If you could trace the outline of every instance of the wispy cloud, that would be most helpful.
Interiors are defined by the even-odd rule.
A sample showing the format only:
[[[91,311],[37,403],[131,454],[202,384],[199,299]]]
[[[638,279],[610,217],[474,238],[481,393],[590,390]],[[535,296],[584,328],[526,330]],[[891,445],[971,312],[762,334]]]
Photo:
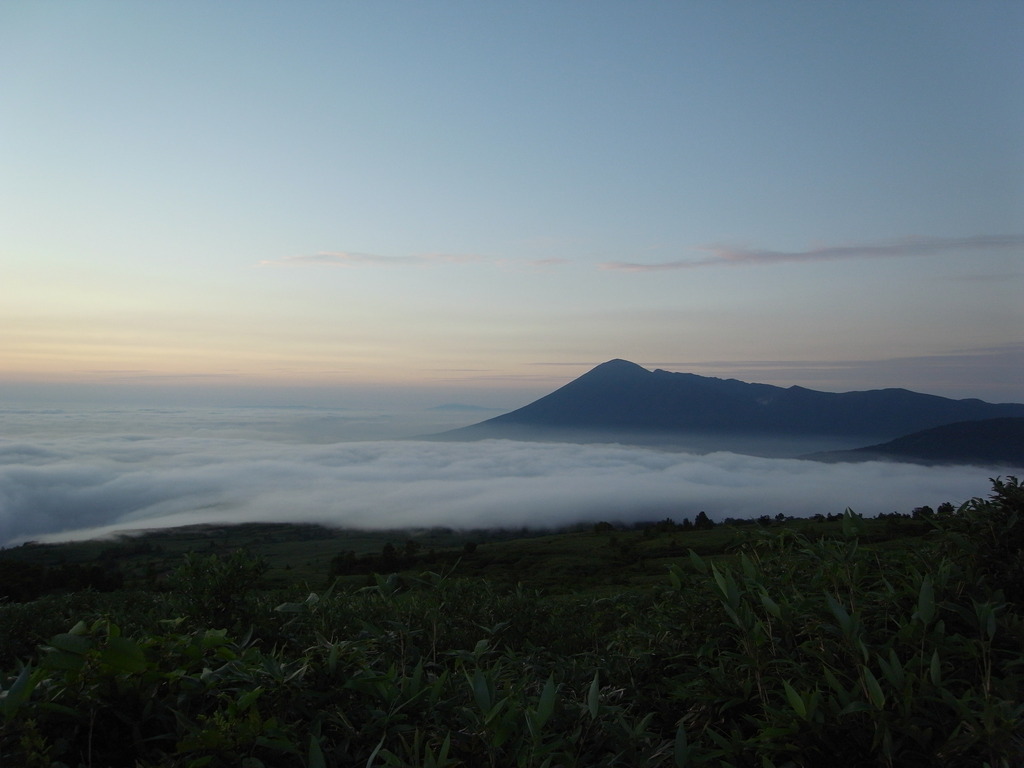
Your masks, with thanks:
[[[301,255],[289,256],[273,260],[261,260],[260,266],[323,266],[352,268],[357,267],[380,266],[388,267],[392,266],[423,265],[431,263],[457,261],[457,257],[444,258],[436,255],[414,256],[389,256],[357,252],[334,251]],[[462,261],[471,260],[467,257],[462,257]]]
[[[561,266],[570,262],[570,260],[565,258],[551,257],[552,258],[535,259],[524,262],[527,266],[539,268],[545,268]]]
[[[1024,235],[1010,234],[1006,235],[986,235],[958,238],[912,237],[882,243],[819,247],[802,251],[782,251],[711,246],[702,246],[694,249],[707,255],[699,258],[653,263],[629,262],[610,262],[600,265],[605,270],[639,272],[681,270],[719,266],[742,266],[873,258],[895,258],[913,256],[928,256],[957,251],[981,251],[1004,250],[1024,247]]]
[[[519,259],[498,257],[491,257],[478,254],[468,254],[435,252],[402,256],[393,256],[347,251],[325,251],[311,254],[288,256],[277,259],[260,260],[259,265],[269,267],[331,267],[354,268],[387,267],[426,267],[443,265],[486,264],[502,267],[521,268],[552,268],[568,263],[568,258]]]
[[[831,391],[844,391],[885,387],[900,387],[950,397],[979,397],[990,400],[1021,402],[1021,377],[1024,366],[1024,344],[1008,344],[1004,346],[954,350],[945,353],[889,358],[848,360],[724,360],[645,362],[644,367],[693,372],[783,386],[798,385]],[[985,382],[983,391],[979,391],[979,381]]]

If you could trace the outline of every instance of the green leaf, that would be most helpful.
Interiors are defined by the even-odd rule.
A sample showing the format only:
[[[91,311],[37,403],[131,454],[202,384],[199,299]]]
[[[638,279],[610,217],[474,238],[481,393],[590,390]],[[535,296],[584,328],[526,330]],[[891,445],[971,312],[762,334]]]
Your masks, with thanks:
[[[849,698],[847,689],[838,679],[832,670],[827,667],[823,669],[823,675],[826,681],[835,693],[843,700],[845,700]]]
[[[784,689],[790,705],[799,717],[803,719],[807,719],[807,711],[805,703],[799,693],[792,687],[788,681],[783,681]]]
[[[826,600],[832,613],[835,617],[844,636],[852,636],[853,620],[846,610],[831,594],[825,593]]]
[[[691,759],[691,748],[688,744],[684,726],[680,723],[677,729],[674,744],[674,763],[677,768],[686,768],[690,765]]]
[[[782,612],[779,606],[768,594],[764,589],[761,589],[760,594],[760,599],[765,609],[775,618],[781,620],[782,618]]]
[[[694,568],[700,573],[704,575],[708,575],[708,567],[705,561],[691,548],[689,551],[689,559]]]
[[[753,563],[745,553],[741,553],[740,559],[741,567],[746,577],[752,580],[756,578],[756,570]]]
[[[990,605],[988,608],[984,626],[985,633],[989,641],[993,640],[996,630],[997,625],[995,612]]]
[[[859,533],[860,523],[862,519],[861,516],[854,513],[852,509],[846,507],[842,519],[842,533],[845,539],[853,539],[857,537]]]
[[[929,672],[931,681],[935,686],[939,686],[941,683],[941,664],[938,650],[935,650],[931,658]]]
[[[68,634],[75,635],[85,635],[88,631],[88,626],[85,622],[80,620],[71,629]]]
[[[506,696],[498,701],[491,709],[490,711],[485,713],[484,724],[486,727],[490,727],[496,720],[510,700],[510,697]]]
[[[600,703],[599,698],[599,673],[596,671],[594,677],[588,691],[587,700],[587,704],[588,710],[592,719],[596,719],[598,715]]]
[[[326,768],[326,760],[316,734],[310,734],[307,764],[308,768]]]
[[[682,584],[679,573],[679,567],[675,564],[671,564],[668,568],[668,575],[673,588],[677,591],[682,590]]]
[[[935,602],[933,585],[930,575],[926,575],[922,581],[919,593],[918,602],[917,617],[926,625],[930,623],[934,617],[935,611]]]
[[[210,629],[206,630],[201,639],[201,644],[204,649],[211,649],[220,647],[226,645],[230,642],[227,638],[227,629]]]
[[[868,696],[873,706],[877,709],[883,709],[885,704],[885,696],[877,679],[868,667],[862,667],[862,673]]]
[[[482,671],[478,669],[470,681],[476,703],[483,714],[489,712],[492,707],[492,697],[489,685]]]
[[[536,713],[536,721],[538,728],[542,728],[553,714],[556,694],[556,687],[554,681],[553,676],[549,676],[540,697]]]
[[[66,633],[56,635],[50,640],[49,645],[58,650],[74,654],[83,654],[91,650],[94,644],[91,638],[75,633]]]
[[[20,707],[29,697],[36,684],[31,665],[26,665],[7,691],[0,692],[0,710],[5,718],[9,719],[14,717]]]
[[[451,733],[447,732],[438,755],[438,759],[437,763],[439,766],[447,763],[451,745]]]
[[[890,648],[888,662],[878,654],[877,660],[882,669],[884,676],[895,689],[902,689],[904,684],[905,676],[903,667],[894,649]]]
[[[132,640],[122,637],[110,637],[101,655],[100,662],[113,672],[136,673],[145,671],[148,665],[142,648]]]
[[[739,603],[739,592],[737,584],[729,572],[721,573],[713,563],[711,568],[714,579],[719,589],[730,606],[736,607]]]
[[[331,675],[335,674],[337,667],[339,652],[339,643],[332,643],[328,658],[328,669]]]
[[[249,710],[264,691],[262,685],[255,688],[244,692],[239,698],[237,702],[237,707],[238,711],[243,712]]]
[[[45,655],[42,660],[42,666],[49,670],[70,671],[79,671],[84,667],[86,659],[83,655],[54,650]]]
[[[372,768],[373,763],[377,755],[380,751],[384,745],[387,734],[385,733],[382,737],[380,741],[370,755],[366,763],[366,768]]]

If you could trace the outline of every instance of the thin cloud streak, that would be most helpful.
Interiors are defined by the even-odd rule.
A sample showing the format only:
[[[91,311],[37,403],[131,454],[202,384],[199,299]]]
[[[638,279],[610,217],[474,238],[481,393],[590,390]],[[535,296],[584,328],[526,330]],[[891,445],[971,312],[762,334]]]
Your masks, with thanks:
[[[926,367],[937,365],[957,364],[966,367],[976,367],[979,362],[1018,366],[1024,363],[1024,343],[974,349],[952,350],[946,354],[939,354],[871,360],[746,360],[732,361],[720,360],[643,362],[644,367],[661,367],[676,370],[689,370],[695,368],[734,368],[801,369],[805,368],[828,369],[878,368],[896,364],[902,365],[914,364]]]
[[[602,264],[600,268],[609,271],[646,272],[694,269],[703,267],[768,265],[786,263],[819,262],[850,259],[883,258],[900,258],[912,256],[928,256],[963,250],[1004,250],[1024,247],[1024,235],[989,235],[958,238],[914,237],[884,243],[823,247],[802,251],[776,251],[764,249],[747,249],[718,246],[703,246],[696,249],[712,255],[700,259],[682,260],[660,263],[610,262]]]
[[[298,255],[285,257],[275,260],[260,260],[260,266],[325,266],[350,268],[368,266],[390,266],[413,265],[423,263],[421,259],[412,256],[402,257],[387,256],[356,252],[342,252],[319,252],[315,254]]]
[[[543,269],[555,268],[570,263],[569,259],[556,257],[533,259],[517,259],[502,257],[491,257],[475,254],[443,253],[439,252],[402,256],[389,256],[359,252],[339,251],[326,251],[313,254],[288,256],[278,259],[266,259],[259,262],[260,267],[329,267],[352,268],[393,267],[425,267],[441,265],[486,264],[501,267]]]
[[[1024,344],[1009,344],[1004,346],[954,350],[941,354],[876,359],[804,360],[724,360],[644,362],[645,367],[691,372],[782,386],[799,385],[831,391],[849,391],[855,389],[905,388],[955,398],[980,398],[997,402],[1022,402],[1024,391],[1021,386],[1021,372],[1024,368]],[[981,376],[986,382],[985,394],[979,393],[978,383]]]
[[[258,267],[279,268],[341,268],[346,269],[369,268],[422,268],[458,265],[487,265],[502,269],[527,270],[548,270],[558,268],[570,263],[570,259],[556,257],[531,259],[483,256],[478,254],[465,254],[436,252],[403,256],[389,256],[377,254],[343,251],[325,251],[312,254],[287,256],[277,259],[265,259],[258,262]]]
[[[139,434],[0,440],[0,544],[93,537],[116,532],[203,523],[304,522],[354,528],[550,526],[600,520],[627,521],[691,517],[703,509],[713,517],[753,517],[781,512],[798,516],[839,512],[848,506],[865,515],[962,500],[986,493],[991,472],[979,467],[925,467],[892,463],[829,464],[718,453],[703,456],[610,444],[584,445],[511,442],[445,443],[402,441],[302,444],[248,438],[143,436]]]

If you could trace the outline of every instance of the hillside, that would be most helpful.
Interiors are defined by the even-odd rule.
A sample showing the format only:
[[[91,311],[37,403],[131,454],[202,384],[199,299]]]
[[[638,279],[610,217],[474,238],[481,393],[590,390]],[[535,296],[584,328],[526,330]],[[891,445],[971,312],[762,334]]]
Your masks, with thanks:
[[[788,388],[660,370],[651,371],[628,361],[617,359],[602,364],[550,394],[512,412],[445,434],[442,438],[468,440],[488,438],[589,440],[604,439],[644,442],[671,442],[677,438],[701,438],[709,450],[741,450],[744,439],[783,440],[822,438],[836,441],[832,448],[848,448],[872,439],[882,441],[956,422],[1024,416],[1024,404],[992,404],[976,399],[956,400],[897,388],[832,394],[796,386]]]
[[[345,548],[370,545],[362,532],[349,542],[311,526],[205,527],[120,542],[92,565],[125,573],[123,589],[66,583],[60,592],[0,600],[0,765],[194,766],[447,766],[743,766],[1017,766],[1024,759],[1020,658],[1024,585],[1019,571],[1023,490],[1014,478],[960,508],[864,519],[852,513],[802,520],[771,518],[721,525],[667,519],[636,529],[605,523],[557,535],[474,541],[433,553],[414,546],[425,532],[453,545],[452,531],[415,532],[399,547],[388,541],[373,560]],[[35,545],[0,554],[26,570],[38,555],[46,557],[40,576],[66,571],[83,549]],[[331,538],[334,557],[314,581],[304,575],[309,545]],[[260,553],[288,555],[273,567]],[[204,549],[165,559],[193,543]],[[256,550],[229,549],[244,537]]]
[[[928,463],[953,463],[994,465],[1012,467],[1024,467],[1024,418],[1000,418],[955,423],[906,435],[884,443],[846,451],[838,451],[811,457],[819,460],[837,461],[895,460]]]

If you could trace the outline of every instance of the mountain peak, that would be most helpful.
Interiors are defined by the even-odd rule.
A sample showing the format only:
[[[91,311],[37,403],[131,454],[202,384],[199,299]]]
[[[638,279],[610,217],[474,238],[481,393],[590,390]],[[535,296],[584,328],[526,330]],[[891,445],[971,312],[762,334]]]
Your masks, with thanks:
[[[600,364],[589,371],[585,376],[589,376],[595,374],[612,374],[617,376],[624,375],[649,374],[650,371],[635,363],[620,358],[616,358]]]
[[[1024,417],[1024,404],[993,405],[981,402],[959,401],[902,390],[882,390],[842,393],[826,393],[800,387],[788,388],[658,370],[653,371],[618,357],[601,364],[553,392],[524,407],[451,433],[463,437],[525,437],[547,435],[567,440],[588,434],[621,441],[653,437],[662,442],[691,435],[727,437],[762,437],[774,440],[821,437],[844,442],[871,438],[877,442],[954,422],[1006,417]]]

